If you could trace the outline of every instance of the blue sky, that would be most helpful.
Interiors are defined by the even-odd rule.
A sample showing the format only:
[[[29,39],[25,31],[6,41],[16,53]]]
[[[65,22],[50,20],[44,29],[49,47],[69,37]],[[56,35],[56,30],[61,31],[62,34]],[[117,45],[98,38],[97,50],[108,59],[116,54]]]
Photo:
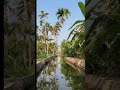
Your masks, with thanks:
[[[72,13],[71,14],[68,18],[68,19],[65,20],[64,25],[62,25],[62,28],[60,32],[59,31],[58,41],[58,45],[60,45],[60,43],[61,43],[63,39],[67,39],[68,36],[70,32],[70,30],[68,30],[71,26],[76,20],[83,20],[84,18],[78,6],[78,2],[80,1],[84,3],[85,3],[85,0],[37,0],[37,24],[39,27],[39,23],[40,19],[39,20],[38,16],[40,13],[40,11],[43,11],[49,13],[48,17],[49,18],[45,20],[47,21],[52,25],[54,25],[58,20],[56,16],[56,11],[57,13],[58,8],[63,8],[61,7],[65,8],[70,9],[68,10]]]

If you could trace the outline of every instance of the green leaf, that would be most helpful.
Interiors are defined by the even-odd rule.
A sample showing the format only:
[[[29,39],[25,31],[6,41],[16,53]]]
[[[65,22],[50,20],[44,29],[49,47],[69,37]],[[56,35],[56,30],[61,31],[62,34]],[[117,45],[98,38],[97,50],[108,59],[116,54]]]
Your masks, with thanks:
[[[85,5],[81,2],[79,2],[78,5],[82,12],[82,13],[84,16],[85,18]]]
[[[74,26],[79,23],[84,22],[84,20],[77,20],[69,29],[69,30]]]
[[[102,19],[103,21],[106,16],[104,15],[102,15],[96,18],[95,19],[93,23],[89,29],[86,35],[86,38],[87,40],[93,30],[95,30],[96,26],[100,23],[101,23]]]
[[[73,29],[70,33],[67,39],[68,40],[71,35],[74,31],[76,29]]]
[[[71,42],[75,39],[78,34],[79,33],[75,33],[71,40]]]

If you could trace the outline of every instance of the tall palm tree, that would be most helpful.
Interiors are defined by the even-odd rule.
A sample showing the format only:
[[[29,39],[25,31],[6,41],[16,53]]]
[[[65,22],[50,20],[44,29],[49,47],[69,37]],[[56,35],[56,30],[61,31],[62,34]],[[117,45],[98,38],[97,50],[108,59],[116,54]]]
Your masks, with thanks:
[[[38,16],[41,18],[39,19],[43,19],[44,18],[45,20],[45,16],[46,17],[50,14],[43,12],[45,11],[41,11],[41,12]]]
[[[40,22],[43,23],[44,23],[45,29],[46,33],[45,31],[45,36],[47,36],[47,32],[46,25],[47,25],[45,21],[45,17],[46,19],[49,14],[44,12],[45,11],[40,11],[42,12],[38,15],[40,18],[40,19],[44,20]],[[45,53],[47,53],[47,46],[45,46]],[[44,39],[46,44],[46,42],[47,42],[45,37]]]
[[[49,27],[48,27],[50,33],[51,33],[51,35],[50,38],[48,39],[49,45],[50,45],[52,40],[55,40],[52,38],[52,35],[53,35],[53,26],[49,24]],[[49,47],[49,46],[48,46]],[[50,49],[50,48],[49,49]]]
[[[70,11],[68,9],[64,8],[59,8],[56,14],[57,18],[59,19],[62,24],[63,24],[65,20],[64,17],[66,17],[66,20],[70,14]]]
[[[58,21],[53,28],[53,34],[55,37],[55,41],[57,44],[57,40],[58,32],[61,30],[59,29],[63,27],[61,25]]]
[[[51,24],[49,27],[50,34],[51,32],[51,38],[53,34],[53,26]]]
[[[58,32],[58,30],[59,32],[62,27],[60,23],[58,21],[53,28],[53,34],[55,38],[55,43],[57,47],[57,36],[59,35]],[[56,49],[55,47],[54,49]]]
[[[49,38],[48,34],[50,25],[47,21],[45,24],[46,30],[46,35],[47,39],[46,37],[47,50],[47,56],[48,54],[48,42]]]

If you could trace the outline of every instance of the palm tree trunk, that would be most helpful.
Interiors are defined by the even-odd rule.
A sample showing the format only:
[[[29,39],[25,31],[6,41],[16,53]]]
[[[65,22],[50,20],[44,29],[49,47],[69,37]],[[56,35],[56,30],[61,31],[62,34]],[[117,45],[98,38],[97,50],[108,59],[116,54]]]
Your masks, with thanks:
[[[46,48],[47,50],[46,45],[46,31],[45,33],[45,39],[44,37],[45,43],[45,53],[46,55],[46,50],[47,52]],[[44,19],[44,26],[45,24],[45,17]],[[45,32],[46,30],[46,25],[45,27]]]
[[[54,51],[54,55],[56,53],[57,47],[57,35],[55,35],[55,42]]]
[[[47,44],[47,56],[49,54],[48,51],[49,51],[48,48],[48,41]]]
[[[48,40],[46,44],[47,44],[47,56],[49,54],[48,51]],[[48,31],[46,30],[47,40],[48,38]]]
[[[57,34],[56,36],[56,53],[57,51]]]

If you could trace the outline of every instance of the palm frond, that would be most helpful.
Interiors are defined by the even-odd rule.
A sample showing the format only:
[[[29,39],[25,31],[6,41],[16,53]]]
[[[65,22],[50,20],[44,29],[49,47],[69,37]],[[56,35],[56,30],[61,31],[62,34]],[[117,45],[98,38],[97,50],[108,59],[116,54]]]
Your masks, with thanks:
[[[81,23],[85,20],[78,20],[67,30],[69,30],[74,26],[79,23]]]
[[[78,34],[79,33],[75,33],[71,40],[71,42],[75,39]]]
[[[102,19],[106,16],[104,15],[102,15],[96,18],[91,26],[88,31],[86,35],[86,40],[90,35],[91,33],[99,23],[103,20],[105,19]]]
[[[67,39],[68,41],[69,37],[70,39],[71,33],[72,35],[75,29],[73,29],[70,33]]]

